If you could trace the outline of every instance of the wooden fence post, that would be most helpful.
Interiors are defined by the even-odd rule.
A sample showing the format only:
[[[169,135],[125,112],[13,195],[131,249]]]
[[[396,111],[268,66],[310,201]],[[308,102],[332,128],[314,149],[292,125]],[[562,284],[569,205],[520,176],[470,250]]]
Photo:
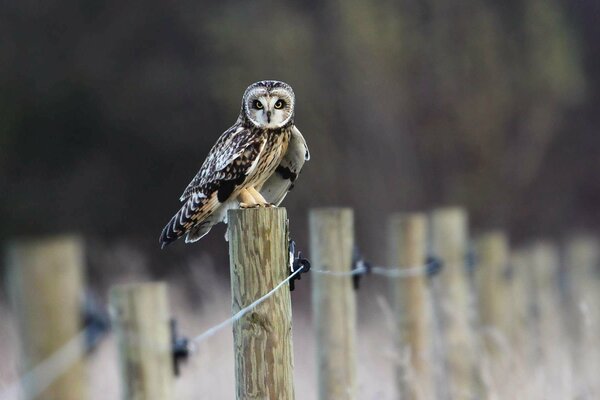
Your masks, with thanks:
[[[41,376],[34,376],[26,381],[23,388],[25,399],[53,399],[76,400],[86,398],[85,373],[81,359],[84,353],[83,336],[79,334],[82,328],[81,311],[83,292],[84,266],[83,246],[79,238],[66,236],[39,240],[13,242],[8,246],[7,256],[9,288],[22,342],[22,368],[24,373],[30,371],[68,343],[76,354],[73,359],[78,360],[65,367],[65,373],[57,373],[57,379],[52,382]]]
[[[396,378],[396,385],[400,399],[420,399],[425,400],[434,398],[431,364],[432,363],[431,308],[426,274],[418,274],[413,276],[392,280],[393,290],[393,302],[398,332],[397,343],[398,354],[409,352],[409,365],[405,366],[399,362]],[[415,213],[411,214],[396,214],[391,217],[389,223],[389,259],[390,265],[404,269],[422,266],[426,265],[426,245],[427,235],[426,228],[427,220],[424,214]]]
[[[511,304],[511,280],[507,271],[509,260],[508,247],[508,240],[502,232],[495,231],[487,233],[478,238],[476,245],[476,252],[478,263],[477,272],[477,287],[479,291],[478,297],[479,319],[484,329],[484,342],[488,351],[493,355],[498,355],[504,353],[501,343],[509,343]]]
[[[574,367],[579,371],[600,371],[600,354],[596,351],[589,351],[597,347],[598,336],[600,332],[600,240],[596,237],[585,234],[578,234],[569,238],[565,245],[565,265],[570,278],[571,302],[570,314],[573,318],[569,322],[571,336],[570,341],[574,358]]]
[[[509,297],[511,305],[510,331],[509,335],[511,342],[515,344],[515,354],[523,358],[528,362],[532,362],[530,351],[534,328],[532,320],[535,299],[531,289],[532,285],[531,281],[532,279],[531,265],[529,265],[527,252],[523,249],[518,249],[511,252],[510,259],[510,265],[513,284]]]
[[[431,217],[432,248],[433,254],[441,258],[444,266],[439,278],[439,285],[436,285],[436,302],[440,303],[441,317],[445,350],[448,362],[447,378],[452,399],[471,399],[477,396],[479,390],[478,383],[475,377],[475,344],[470,319],[471,295],[466,268],[467,244],[467,214],[462,208],[441,208],[433,211]]]
[[[357,398],[356,366],[356,301],[351,276],[339,276],[311,273],[313,289],[312,295],[313,313],[315,328],[318,365],[318,391],[320,400],[353,400]],[[351,271],[354,239],[353,210],[345,208],[324,208],[311,210],[309,217],[311,260],[315,269],[346,273]]]
[[[574,308],[572,312],[579,317],[576,332],[576,336],[580,337],[585,334],[585,331],[594,326],[597,328],[600,324],[600,312],[597,311],[600,307],[600,240],[592,236],[584,235],[580,234],[569,238],[565,245],[565,261],[567,272],[569,273],[571,282],[571,294]]]
[[[110,303],[112,317],[118,343],[120,364],[123,387],[122,400],[169,400],[174,399],[173,384],[173,371],[172,348],[169,322],[170,318],[166,283],[135,283],[118,285],[110,289]]]
[[[558,275],[559,261],[557,248],[551,243],[547,241],[537,241],[530,246],[529,251],[529,259],[531,264],[532,280],[533,286],[532,291],[535,297],[535,303],[534,314],[536,322],[536,328],[537,342],[540,347],[540,355],[547,356],[551,346],[559,343],[563,340],[560,316],[560,307]]]
[[[234,323],[233,330],[235,351],[236,395],[238,400],[270,399],[287,400],[294,399],[292,335],[292,315],[290,291],[287,285]],[[288,259],[288,245],[287,216],[285,208],[256,208],[258,209],[230,210],[228,216],[228,232],[231,278],[232,310],[234,314],[267,293],[289,276]]]

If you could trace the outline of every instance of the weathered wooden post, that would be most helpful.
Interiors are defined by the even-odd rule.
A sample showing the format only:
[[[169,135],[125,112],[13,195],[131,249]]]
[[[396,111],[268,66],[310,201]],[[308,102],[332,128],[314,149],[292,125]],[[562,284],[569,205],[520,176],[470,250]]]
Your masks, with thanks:
[[[540,355],[547,356],[552,346],[559,344],[563,339],[560,318],[560,308],[558,275],[559,261],[558,251],[555,245],[547,241],[541,240],[532,244],[529,249],[529,261],[531,264],[532,281],[533,287],[531,288],[535,298],[535,305],[534,312],[536,324],[536,328],[537,342],[540,347]]]
[[[523,357],[527,358],[531,354],[525,354],[530,347],[530,342],[533,337],[533,327],[532,318],[533,314],[535,297],[531,290],[532,284],[532,271],[530,263],[528,261],[527,252],[523,249],[517,249],[511,253],[510,258],[511,278],[513,282],[509,296],[511,311],[509,335],[511,342],[514,343],[515,353],[519,354]],[[527,361],[531,361],[530,357]]]
[[[546,398],[553,396],[560,398],[568,397],[569,388],[565,385],[564,376],[564,371],[570,368],[571,359],[565,339],[563,322],[561,318],[561,304],[559,278],[560,259],[557,247],[551,242],[546,240],[538,240],[530,246],[528,256],[532,271],[532,291],[535,297],[534,319],[535,335],[532,342],[534,346],[534,367],[543,371],[542,379],[538,381],[537,389],[539,398]]]
[[[356,363],[356,302],[351,276],[345,276],[311,273],[313,287],[312,298],[314,322],[316,331],[316,341],[318,365],[318,391],[320,400],[354,400],[357,396]],[[315,269],[332,271],[336,273],[349,273],[352,269],[352,260],[354,237],[353,210],[345,208],[325,208],[311,210],[309,217],[311,260]]]
[[[572,318],[569,322],[571,338],[571,343],[574,359],[574,366],[580,371],[599,371],[600,363],[600,354],[596,351],[589,351],[596,348],[598,338],[600,334],[600,240],[596,237],[586,234],[577,234],[569,238],[565,244],[565,266],[570,278],[571,300],[570,311]]]
[[[476,253],[478,262],[477,275],[477,287],[479,291],[478,301],[479,315],[479,320],[484,330],[484,342],[488,351],[493,354],[497,355],[503,352],[499,340],[507,344],[509,340],[511,311],[511,287],[512,281],[508,275],[509,253],[509,247],[507,238],[502,232],[494,231],[481,235],[476,242]]]
[[[596,330],[600,324],[600,314],[598,311],[600,307],[600,240],[590,235],[579,234],[568,239],[565,245],[565,263],[567,272],[570,276],[571,286],[571,294],[574,307],[573,314],[579,316],[577,326],[576,336],[584,335],[585,331],[595,326]]]
[[[290,290],[284,287],[233,324],[233,330],[235,351],[236,395],[238,400],[270,399],[285,400],[294,399],[292,335],[292,315]],[[229,211],[228,235],[230,262],[232,300],[232,310],[234,314],[264,295],[289,276],[288,259],[288,245],[287,216],[285,208],[259,208]]]
[[[81,307],[83,294],[84,264],[83,245],[77,237],[66,236],[29,241],[17,241],[10,244],[7,249],[8,280],[12,303],[17,319],[19,333],[22,340],[22,365],[23,373],[28,373],[68,344],[70,353],[62,361],[65,365],[54,365],[28,377],[23,384],[24,399],[55,399],[76,400],[86,398],[85,373],[81,359],[84,353],[81,318]],[[50,380],[45,374],[57,375]]]
[[[393,296],[393,302],[398,332],[397,343],[398,354],[409,352],[409,365],[405,366],[399,363],[396,378],[396,385],[400,399],[420,399],[425,400],[434,398],[432,368],[432,344],[431,307],[426,274],[423,273],[392,280]],[[390,265],[404,269],[417,268],[426,264],[427,217],[423,214],[414,213],[412,214],[396,214],[391,217],[389,223],[389,259]]]
[[[436,287],[436,301],[440,305],[445,351],[447,358],[447,377],[452,399],[471,399],[477,396],[480,388],[475,373],[475,340],[470,321],[471,292],[469,287],[466,267],[467,243],[467,214],[462,208],[441,208],[433,211],[431,217],[431,226],[432,248],[433,254],[441,258],[444,266],[439,278],[440,282]]]
[[[119,349],[120,368],[123,386],[122,400],[169,400],[174,399],[173,383],[174,377],[172,355],[172,348],[169,322],[170,318],[166,283],[136,283],[114,286],[109,293],[111,312]]]

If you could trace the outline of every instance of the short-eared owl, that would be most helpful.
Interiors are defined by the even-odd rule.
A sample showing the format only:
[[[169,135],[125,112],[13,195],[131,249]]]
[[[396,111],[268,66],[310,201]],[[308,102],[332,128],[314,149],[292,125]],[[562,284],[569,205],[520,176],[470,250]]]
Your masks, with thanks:
[[[294,124],[295,97],[292,88],[288,84],[278,81],[267,80],[254,83],[247,88],[243,96],[240,114],[235,124],[221,135],[209,153],[197,174],[179,198],[184,204],[164,228],[160,237],[160,242],[163,247],[186,234],[186,242],[195,242],[208,233],[212,226],[219,222],[226,222],[228,209],[240,207],[275,206],[279,205],[293,185],[305,161],[309,159],[309,153],[305,140]]]

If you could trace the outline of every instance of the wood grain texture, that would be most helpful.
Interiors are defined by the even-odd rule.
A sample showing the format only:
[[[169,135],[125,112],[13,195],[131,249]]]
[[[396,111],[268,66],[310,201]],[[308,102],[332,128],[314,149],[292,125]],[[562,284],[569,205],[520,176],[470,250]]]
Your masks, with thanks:
[[[393,302],[398,333],[397,338],[397,349],[399,355],[409,354],[407,366],[399,362],[396,378],[396,386],[401,399],[419,399],[426,400],[434,397],[432,372],[431,368],[433,339],[431,334],[432,330],[430,294],[426,274],[391,280],[393,295]],[[426,261],[427,219],[424,214],[416,213],[412,214],[395,214],[390,218],[388,227],[389,247],[389,262],[391,266],[405,269],[425,265]]]
[[[173,383],[173,370],[169,319],[170,319],[166,284],[160,283],[137,283],[114,286],[110,292],[110,301],[113,323],[118,343],[120,367],[123,385],[122,400],[174,400]]]
[[[292,316],[290,290],[284,287],[233,324],[233,330],[235,351],[236,395],[237,400],[294,400],[293,373]],[[228,214],[229,225],[228,230],[232,301],[232,310],[234,314],[273,289],[276,285],[288,277],[288,226],[286,210],[282,208],[256,208],[258,209],[230,210]]]
[[[441,313],[440,317],[445,341],[445,353],[447,357],[447,376],[452,399],[471,399],[475,397],[478,390],[478,383],[475,378],[475,340],[470,321],[471,296],[466,267],[467,243],[467,216],[465,210],[458,208],[441,208],[433,211],[431,216],[432,250],[435,255],[441,258],[444,266],[439,277],[440,284],[436,286],[436,300],[440,306]]]
[[[81,322],[81,304],[83,293],[83,275],[84,266],[83,245],[77,237],[67,236],[39,240],[12,242],[7,247],[8,279],[12,305],[17,319],[19,334],[22,340],[22,373],[27,372],[77,336],[82,328]],[[65,400],[79,400],[85,398],[85,374],[82,361],[77,361],[45,390],[36,396],[38,382],[34,379],[28,382],[24,388],[24,399]],[[80,349],[82,358],[84,353],[82,341]]]
[[[316,341],[318,365],[318,391],[320,400],[349,400],[357,398],[356,358],[356,300],[351,277],[334,276],[311,273],[313,289],[312,296],[314,323],[316,331]],[[353,213],[351,209],[326,208],[311,210],[309,217],[311,258],[314,268],[324,270],[347,272],[352,269],[352,257],[354,242]]]

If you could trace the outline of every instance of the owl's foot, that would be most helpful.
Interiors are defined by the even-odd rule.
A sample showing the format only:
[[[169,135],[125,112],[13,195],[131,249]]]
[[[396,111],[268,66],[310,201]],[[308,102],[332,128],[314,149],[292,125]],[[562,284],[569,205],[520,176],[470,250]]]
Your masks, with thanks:
[[[252,195],[249,193],[247,189],[242,189],[239,194],[238,197],[240,208],[254,208],[259,206]]]
[[[258,208],[262,206],[258,204],[252,204],[241,202],[240,201],[239,205],[241,209],[245,209]]]
[[[267,208],[276,207],[275,205],[270,203],[266,201],[262,195],[253,187],[249,187],[242,190],[238,196],[238,200],[240,201],[240,208],[256,208],[258,207],[263,208]]]

